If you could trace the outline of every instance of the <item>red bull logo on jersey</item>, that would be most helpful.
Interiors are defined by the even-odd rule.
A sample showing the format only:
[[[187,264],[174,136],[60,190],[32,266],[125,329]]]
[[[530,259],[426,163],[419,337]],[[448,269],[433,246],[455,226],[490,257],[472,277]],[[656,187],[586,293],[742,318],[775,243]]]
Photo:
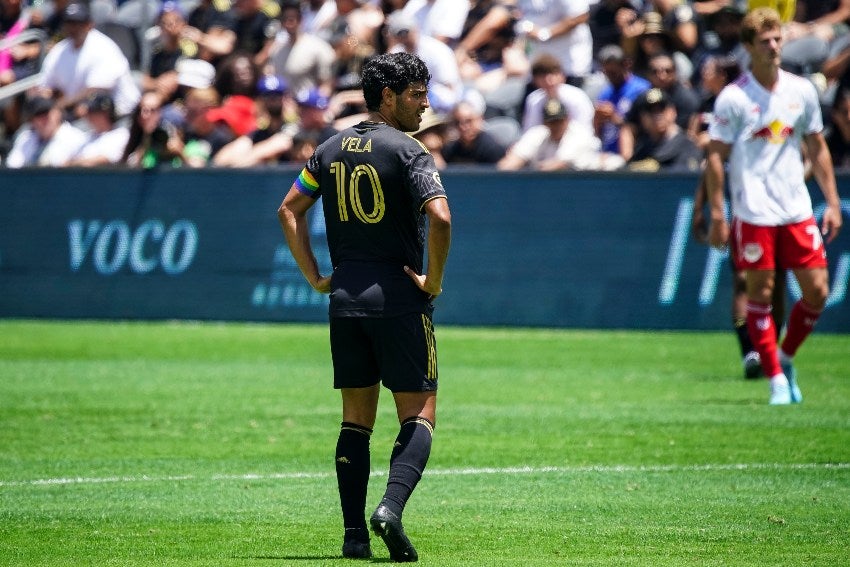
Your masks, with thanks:
[[[753,133],[752,140],[761,139],[773,144],[781,144],[794,134],[794,127],[783,123],[777,119],[775,119],[767,125]]]

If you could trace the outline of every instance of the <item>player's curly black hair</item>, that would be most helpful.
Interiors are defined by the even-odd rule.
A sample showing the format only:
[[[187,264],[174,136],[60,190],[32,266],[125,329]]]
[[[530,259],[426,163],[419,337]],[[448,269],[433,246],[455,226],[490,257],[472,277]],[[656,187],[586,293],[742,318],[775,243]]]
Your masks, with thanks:
[[[384,87],[388,87],[399,95],[412,83],[422,83],[427,85],[431,77],[426,65],[419,57],[404,52],[380,55],[366,62],[361,73],[362,88],[367,108],[371,111],[378,111],[381,100],[381,93]]]

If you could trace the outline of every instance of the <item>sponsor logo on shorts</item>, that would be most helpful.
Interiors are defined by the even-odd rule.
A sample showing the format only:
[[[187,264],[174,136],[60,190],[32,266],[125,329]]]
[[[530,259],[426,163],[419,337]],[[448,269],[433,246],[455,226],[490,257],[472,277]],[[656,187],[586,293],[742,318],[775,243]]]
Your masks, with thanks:
[[[749,243],[744,246],[743,252],[743,256],[746,261],[750,263],[753,263],[757,261],[762,257],[763,253],[763,249],[759,244],[755,243]]]

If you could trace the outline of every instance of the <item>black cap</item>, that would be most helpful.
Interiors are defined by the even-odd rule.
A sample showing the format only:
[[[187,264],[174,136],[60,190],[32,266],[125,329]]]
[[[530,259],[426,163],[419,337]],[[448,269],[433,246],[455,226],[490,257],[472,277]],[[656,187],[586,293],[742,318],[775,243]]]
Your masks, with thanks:
[[[63,11],[62,16],[62,20],[68,22],[87,22],[91,21],[91,14],[87,3],[78,1],[76,2],[72,2],[67,5]]]
[[[544,103],[543,110],[543,123],[567,118],[568,114],[566,109],[562,102],[557,98],[550,98]]]
[[[28,117],[32,117],[44,114],[50,111],[54,106],[54,102],[52,99],[38,95],[26,100],[24,107],[25,113]]]
[[[649,111],[653,109],[664,108],[673,106],[673,100],[665,91],[659,88],[651,88],[640,95],[635,101],[635,105],[639,111]]]

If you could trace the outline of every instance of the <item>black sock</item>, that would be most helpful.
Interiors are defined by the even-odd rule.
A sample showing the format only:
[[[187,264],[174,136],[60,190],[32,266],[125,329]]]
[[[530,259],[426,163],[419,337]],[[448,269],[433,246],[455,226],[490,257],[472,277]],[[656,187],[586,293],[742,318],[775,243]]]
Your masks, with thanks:
[[[742,357],[755,349],[750,339],[747,327],[746,318],[734,318],[733,323],[734,329],[736,333],[741,351]]]
[[[421,477],[429,458],[432,441],[433,426],[427,419],[419,417],[413,417],[405,420],[402,424],[391,457],[387,488],[382,503],[400,518],[407,501]]]
[[[353,539],[360,541],[368,541],[368,534],[365,517],[365,508],[370,468],[370,458],[369,441],[372,430],[362,426],[347,422],[342,422],[336,449],[336,469],[346,540]]]

